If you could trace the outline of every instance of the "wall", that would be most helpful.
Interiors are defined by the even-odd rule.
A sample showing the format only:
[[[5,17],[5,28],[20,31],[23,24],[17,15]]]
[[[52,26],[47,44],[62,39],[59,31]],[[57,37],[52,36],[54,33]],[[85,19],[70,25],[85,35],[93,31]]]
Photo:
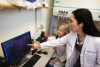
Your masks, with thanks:
[[[13,9],[4,9],[0,10],[0,43],[1,43],[7,40],[19,35],[25,32],[30,31],[31,31],[32,38],[34,36],[35,28],[35,23],[34,22],[35,18],[34,14],[35,14],[33,10],[31,10],[21,9],[19,13],[19,9],[17,8]],[[2,54],[2,50],[0,46],[0,55],[3,56]]]
[[[37,32],[40,32],[41,29],[40,29],[40,25],[42,24],[46,30],[46,33],[49,34],[49,31],[50,31],[51,16],[53,15],[53,5],[54,5],[54,0],[48,0],[49,7],[48,8],[43,8],[42,10],[40,9],[37,10],[37,18],[38,20],[36,21],[37,22]],[[46,20],[44,20],[46,18]],[[41,20],[42,20],[42,23]],[[41,10],[41,11],[40,11]],[[41,15],[42,15],[42,16]],[[41,16],[41,17],[40,17]],[[38,34],[37,34],[38,35]]]
[[[46,23],[47,21],[46,26],[47,26],[46,29],[48,30],[45,32],[49,34],[50,32],[50,27],[52,19],[53,12],[54,0],[48,0],[48,3],[50,6],[47,11],[47,16]]]

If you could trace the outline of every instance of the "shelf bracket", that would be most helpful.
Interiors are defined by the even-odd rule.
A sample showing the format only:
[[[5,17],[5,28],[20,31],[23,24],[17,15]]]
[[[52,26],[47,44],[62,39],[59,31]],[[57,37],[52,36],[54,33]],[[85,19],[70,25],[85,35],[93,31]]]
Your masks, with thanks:
[[[20,13],[21,9],[19,6],[19,11]]]

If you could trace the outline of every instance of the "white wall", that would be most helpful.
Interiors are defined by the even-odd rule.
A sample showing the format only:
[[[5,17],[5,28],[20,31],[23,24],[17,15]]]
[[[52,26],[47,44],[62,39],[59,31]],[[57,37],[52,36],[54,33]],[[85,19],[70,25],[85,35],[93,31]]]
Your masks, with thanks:
[[[46,33],[49,34],[50,28],[51,19],[53,14],[53,10],[54,0],[48,0],[49,7],[47,8],[37,9],[37,20],[38,18],[37,22],[36,26],[37,24],[36,28],[37,27],[36,33],[37,31],[36,35],[38,36],[40,34],[41,30],[40,25],[42,24],[46,30]],[[47,18],[46,19],[46,20],[43,19]],[[36,38],[36,37],[35,36],[35,38]]]
[[[0,43],[1,43],[7,40],[19,35],[25,32],[30,31],[31,31],[32,38],[34,35],[35,29],[35,25],[34,18],[35,18],[34,14],[35,14],[33,10],[31,10],[21,9],[19,13],[19,9],[15,8],[17,9],[4,9],[0,10]],[[0,48],[0,56],[3,56],[1,46]]]

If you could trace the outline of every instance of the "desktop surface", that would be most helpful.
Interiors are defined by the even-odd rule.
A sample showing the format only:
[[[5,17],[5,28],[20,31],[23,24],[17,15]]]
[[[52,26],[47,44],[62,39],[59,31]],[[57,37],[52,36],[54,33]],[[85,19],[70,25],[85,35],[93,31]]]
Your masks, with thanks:
[[[55,50],[52,48],[46,49],[45,51],[49,53],[46,55],[45,54],[38,54],[37,52],[34,55],[29,54],[26,57],[29,58],[29,61],[31,57],[33,57],[34,55],[39,55],[40,57],[39,60],[36,61],[36,63],[32,67],[45,67],[49,60],[52,56],[54,54]],[[25,64],[27,61],[20,66],[20,67],[23,67],[23,65],[25,65]],[[39,51],[39,50],[38,51]],[[28,66],[29,67],[29,66]],[[31,66],[30,66],[31,67]]]
[[[53,48],[49,48],[44,50],[48,53],[47,55],[43,54],[37,54],[40,55],[41,57],[34,66],[35,67],[45,67],[49,60],[51,58],[55,51]]]

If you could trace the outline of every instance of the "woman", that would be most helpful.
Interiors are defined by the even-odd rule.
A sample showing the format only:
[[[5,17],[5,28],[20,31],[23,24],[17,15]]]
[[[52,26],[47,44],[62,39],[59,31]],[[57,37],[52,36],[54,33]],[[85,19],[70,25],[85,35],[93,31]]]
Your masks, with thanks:
[[[69,26],[72,32],[71,32],[65,36],[61,38],[54,41],[46,42],[39,44],[31,44],[28,46],[33,46],[35,48],[39,48],[39,47],[43,48],[47,48],[61,45],[67,44],[66,55],[67,53],[67,58],[66,67],[100,67],[100,33],[95,26],[93,20],[91,12],[87,9],[83,8],[79,8],[81,9],[74,10],[70,16]]]
[[[63,46],[59,46],[55,47],[54,46],[55,52],[50,60],[47,64],[46,67],[61,67],[65,66],[65,63],[64,63],[66,59],[66,50],[65,52],[66,46],[64,44]],[[62,37],[69,33],[69,29],[67,24],[66,23],[62,23],[58,26],[57,35],[58,36],[54,37],[52,36],[48,38],[49,41],[61,38]]]

